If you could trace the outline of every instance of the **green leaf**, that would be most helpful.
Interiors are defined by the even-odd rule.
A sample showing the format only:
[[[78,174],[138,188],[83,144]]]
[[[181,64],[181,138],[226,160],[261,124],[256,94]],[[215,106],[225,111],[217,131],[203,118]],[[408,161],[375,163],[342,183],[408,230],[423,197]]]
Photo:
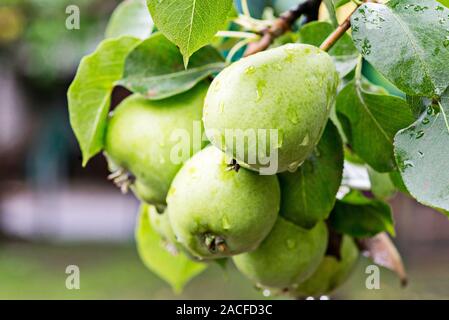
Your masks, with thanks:
[[[336,8],[334,2],[334,0],[323,0],[324,3],[329,14],[329,16],[333,26],[336,27],[339,25],[338,22],[336,14]]]
[[[356,66],[359,53],[355,47],[350,36],[345,33],[328,52],[333,58],[340,76],[343,77],[352,71]],[[299,35],[300,36],[299,41],[303,43],[310,44],[319,47],[324,40],[334,31],[334,27],[328,22],[314,21],[304,25],[300,30]]]
[[[442,94],[449,84],[449,74],[447,66],[449,65],[449,10],[434,0],[391,0],[387,4],[365,3],[352,15],[351,20],[353,40],[357,48],[372,65],[401,90],[410,95],[418,95],[430,97],[434,97]]]
[[[418,119],[426,109],[429,104],[430,102],[431,104],[431,99],[426,98],[418,96],[412,96],[406,95],[406,100],[410,107],[412,111],[415,118]]]
[[[199,49],[209,43],[219,29],[223,26],[227,19],[228,14],[232,6],[232,0],[147,0],[148,7],[155,23],[159,30],[171,41],[179,47],[184,59],[184,65],[187,67],[190,56]]]
[[[189,68],[185,69],[183,63],[183,58],[176,46],[172,43],[161,33],[156,33],[136,47],[128,56],[126,60],[123,79],[119,81],[119,84],[134,92],[140,93],[147,98],[156,100],[166,98],[187,91],[195,86],[199,82],[215,72],[218,72],[226,66],[221,55],[216,49],[210,46],[203,47],[192,56],[190,60]]]
[[[104,40],[93,53],[83,58],[80,64],[76,75],[68,91],[68,102],[71,126],[80,145],[83,157],[83,167],[87,164],[88,160],[101,150],[103,146],[104,131],[110,104],[110,96],[115,83],[122,76],[125,58],[130,51],[141,41],[133,37],[126,37]]]
[[[371,185],[371,190],[375,197],[382,200],[387,200],[394,196],[397,190],[391,178],[390,173],[380,173],[376,171],[371,168],[368,168],[368,172]]]
[[[381,232],[386,231],[395,236],[394,224],[391,209],[388,204],[379,200],[374,200],[364,197],[361,193],[353,191],[346,196],[343,200],[337,200],[336,204],[329,218],[330,225],[338,232],[350,235],[357,238],[371,237]]]
[[[438,0],[440,3],[449,8],[449,0]]]
[[[402,176],[405,185],[413,197],[423,204],[448,211],[449,209],[449,171],[446,164],[449,154],[449,88],[443,95],[440,101],[429,105],[426,112],[413,124],[409,127],[397,133],[394,141],[396,160]]]
[[[139,215],[136,230],[136,239],[138,252],[143,262],[151,271],[170,284],[173,289],[176,293],[180,293],[185,285],[194,277],[203,271],[207,266],[206,264],[192,261],[183,253],[179,251],[176,256],[167,251],[161,238],[152,228],[147,212],[148,208],[146,204],[142,204]]]
[[[343,148],[341,139],[337,129],[333,123],[329,121],[322,137],[314,152],[297,171],[293,173],[287,172],[280,174],[279,177],[282,193],[282,199],[280,212],[283,217],[292,222],[304,228],[311,228],[320,220],[326,219],[334,206],[336,200],[336,196],[342,179],[343,163]]]
[[[114,38],[126,35],[142,39],[149,37],[153,30],[153,22],[147,8],[144,0],[126,0],[119,4],[112,14],[106,30],[106,38]]]
[[[338,117],[344,125],[345,134],[353,150],[374,169],[379,172],[386,172],[394,170],[395,164],[393,153],[393,139],[398,130],[406,127],[414,121],[410,108],[404,100],[398,97],[379,94],[370,93],[361,88],[357,81],[352,81],[339,93],[336,104]]]
[[[338,8],[346,4],[352,0],[334,0],[335,6],[337,8]]]

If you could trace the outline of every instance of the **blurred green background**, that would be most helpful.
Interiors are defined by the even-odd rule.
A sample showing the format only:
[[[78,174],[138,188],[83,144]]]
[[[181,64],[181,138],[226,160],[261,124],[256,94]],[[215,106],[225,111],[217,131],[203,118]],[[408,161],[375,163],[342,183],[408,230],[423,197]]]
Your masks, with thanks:
[[[85,169],[81,168],[80,152],[69,126],[66,99],[66,92],[81,57],[92,51],[103,35],[109,15],[120,0],[2,0],[0,8],[0,299],[197,299],[257,299],[265,297],[229,265],[225,272],[216,264],[193,280],[179,296],[174,295],[168,286],[145,268],[138,258],[133,242],[133,231],[139,203],[130,195],[124,196],[105,179],[108,173],[103,157],[98,156]],[[402,253],[409,273],[410,283],[406,289],[400,288],[398,279],[389,271],[381,269],[381,290],[367,290],[365,268],[369,261],[361,258],[351,279],[331,297],[345,299],[449,299],[449,220],[430,209],[421,206],[405,196],[397,196],[392,200],[398,232],[395,241]],[[81,16],[81,29],[68,31],[65,26],[67,5],[79,5]],[[65,284],[67,275],[65,271],[68,265],[76,265],[80,267],[81,290],[67,290]],[[374,82],[388,87],[382,78],[372,72]],[[277,0],[278,5],[289,6],[290,1]]]

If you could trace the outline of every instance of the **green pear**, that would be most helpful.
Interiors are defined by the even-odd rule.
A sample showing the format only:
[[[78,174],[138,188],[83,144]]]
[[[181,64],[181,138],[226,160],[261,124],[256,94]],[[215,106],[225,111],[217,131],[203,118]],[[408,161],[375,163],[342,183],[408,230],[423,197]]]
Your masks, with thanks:
[[[276,176],[262,176],[254,172],[242,168],[235,170],[228,165],[228,160],[224,153],[212,146],[208,146],[193,156],[182,168],[175,177],[167,197],[167,208],[171,224],[177,239],[181,243],[194,255],[203,259],[208,259],[225,257],[256,249],[272,228],[277,218],[280,204],[280,190],[278,181]]]
[[[133,190],[142,200],[152,204],[164,205],[167,192],[174,177],[185,161],[191,157],[194,153],[203,147],[205,143],[201,143],[202,126],[201,121],[203,104],[208,85],[201,83],[188,92],[167,99],[154,101],[146,99],[139,95],[133,95],[124,100],[115,110],[109,120],[106,132],[105,143],[105,152],[107,156],[114,164],[135,177],[136,181],[133,186]],[[120,174],[114,177],[120,179]],[[188,139],[182,140],[181,136]],[[178,132],[180,136],[176,136]]]
[[[303,281],[313,274],[323,258],[327,247],[328,235],[327,227],[324,222],[320,222],[313,228],[309,230],[300,227],[290,222],[279,216],[273,229],[268,236],[255,251],[235,256],[233,260],[238,270],[240,271],[260,287],[275,288],[283,290],[289,288],[294,284]]]
[[[339,77],[331,57],[325,52],[311,45],[299,44],[287,44],[242,59],[226,68],[215,78],[208,91],[205,102],[203,119],[207,135],[210,141],[244,166],[259,171],[269,166],[266,158],[276,161],[276,172],[293,171],[297,169],[318,143],[325,126],[336,95]]]
[[[331,293],[334,290],[345,282],[349,276],[359,256],[359,251],[353,239],[346,235],[343,238],[341,248],[341,259],[339,260],[333,256],[325,256],[318,268],[313,275],[304,282],[299,285],[296,289],[292,290],[291,295],[300,298],[311,296],[319,296]]]
[[[155,206],[148,206],[148,214],[150,222],[154,230],[160,235],[162,239],[172,244],[176,244],[177,242],[176,237],[171,226],[168,216],[167,212],[156,208]]]

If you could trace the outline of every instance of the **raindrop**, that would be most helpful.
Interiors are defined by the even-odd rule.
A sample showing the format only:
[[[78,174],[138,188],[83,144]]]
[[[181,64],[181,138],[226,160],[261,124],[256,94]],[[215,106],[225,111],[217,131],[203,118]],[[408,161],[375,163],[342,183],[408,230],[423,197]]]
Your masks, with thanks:
[[[289,110],[288,108],[288,112],[287,110],[289,120],[294,124],[297,124],[299,121],[298,115],[296,109],[294,108],[290,108]]]
[[[285,51],[286,55],[287,55],[285,59],[285,61],[289,63],[293,62],[294,58],[294,56],[295,50],[291,48],[286,48]]]
[[[303,161],[296,161],[294,162],[289,165],[288,166],[288,171],[294,173],[292,172],[296,172],[299,167],[303,164]]]
[[[254,66],[250,66],[246,68],[244,72],[246,73],[244,74],[249,74],[247,75],[254,74],[256,70],[256,68]]]
[[[440,47],[436,47],[433,52],[432,54],[433,56],[437,56],[440,52]]]
[[[371,46],[370,42],[366,37],[363,41],[362,46],[362,54],[365,55],[369,55],[371,52]]]
[[[427,118],[425,118],[422,120],[422,124],[428,124],[430,122],[429,118],[425,117]]]
[[[275,147],[276,149],[280,149],[282,147],[284,138],[284,134],[282,129],[279,129],[278,132],[278,141],[276,146]]]
[[[257,84],[256,95],[256,102],[259,102],[261,99],[263,94],[262,91],[264,87],[265,89],[266,83],[266,81],[264,80],[259,80]]]
[[[413,162],[409,160],[405,160],[403,163],[403,169],[408,169],[406,168],[414,167],[414,166]]]
[[[290,249],[294,249],[296,246],[296,241],[292,239],[288,239],[286,242],[287,247]]]
[[[224,217],[223,215],[222,222],[222,226],[224,230],[229,230],[231,226],[230,225],[229,221],[226,215]]]
[[[421,130],[419,131],[418,131],[416,135],[416,139],[419,139],[423,137],[424,136],[424,132],[425,131]]]
[[[301,146],[308,146],[310,138],[309,139],[309,134],[307,133],[304,137],[300,145]]]
[[[449,45],[449,36],[446,36],[446,38],[443,42],[443,46],[446,47],[448,47]]]
[[[195,174],[197,171],[198,170],[194,167],[190,167],[188,170],[188,173],[191,174]]]
[[[171,187],[168,192],[168,196],[171,196],[175,194],[176,190],[176,188],[175,187]]]

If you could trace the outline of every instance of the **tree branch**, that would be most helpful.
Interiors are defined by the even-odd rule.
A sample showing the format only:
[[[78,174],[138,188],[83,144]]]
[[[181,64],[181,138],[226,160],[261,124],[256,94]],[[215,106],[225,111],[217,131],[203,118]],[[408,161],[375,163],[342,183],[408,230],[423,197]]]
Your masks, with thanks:
[[[328,51],[345,33],[351,26],[350,20],[352,15],[358,7],[358,5],[348,16],[343,22],[343,23],[339,25],[335,31],[331,33],[325,41],[321,44],[320,48],[324,51]]]
[[[327,51],[331,49],[331,48],[345,33],[351,27],[351,23],[350,21],[351,17],[356,10],[358,9],[361,4],[369,2],[375,3],[379,3],[378,2],[377,0],[364,0],[357,4],[356,8],[354,8],[354,9],[343,22],[344,23],[340,24],[334,32],[330,34],[328,38],[322,43],[320,47],[323,51]]]
[[[318,16],[318,10],[322,0],[309,0],[300,4],[296,7],[283,13],[279,18],[275,20],[272,26],[262,31],[262,38],[258,41],[250,44],[247,49],[244,55],[245,57],[267,49],[273,42],[277,38],[282,35],[289,30],[290,30],[295,21],[303,15],[306,15],[306,22],[317,20]]]

